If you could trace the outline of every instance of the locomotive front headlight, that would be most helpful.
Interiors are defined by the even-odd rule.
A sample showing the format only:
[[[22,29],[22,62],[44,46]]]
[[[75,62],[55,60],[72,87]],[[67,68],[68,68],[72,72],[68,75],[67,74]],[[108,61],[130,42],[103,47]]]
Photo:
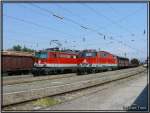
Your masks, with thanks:
[[[80,64],[80,67],[83,67],[83,64]]]
[[[86,63],[82,63],[81,66],[82,67],[88,67],[90,65]]]
[[[35,63],[34,62],[34,66],[37,66],[39,64]]]

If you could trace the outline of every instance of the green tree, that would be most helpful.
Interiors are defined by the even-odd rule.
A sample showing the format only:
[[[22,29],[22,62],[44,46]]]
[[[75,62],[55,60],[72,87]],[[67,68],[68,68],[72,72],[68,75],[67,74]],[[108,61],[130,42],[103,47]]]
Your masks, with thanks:
[[[23,47],[22,51],[27,52],[30,50],[28,48],[24,46],[24,49]]]
[[[26,47],[25,45],[23,49],[22,50],[22,51],[27,52],[33,52],[34,50]]]
[[[131,65],[134,66],[139,66],[140,62],[138,59],[134,58],[132,59],[131,60]]]
[[[17,51],[21,51],[22,49],[23,48],[19,45],[14,45],[12,48],[12,50]]]
[[[13,51],[17,51],[30,52],[34,52],[34,50],[26,47],[27,46],[22,47],[19,45],[15,45],[11,48],[7,50]]]

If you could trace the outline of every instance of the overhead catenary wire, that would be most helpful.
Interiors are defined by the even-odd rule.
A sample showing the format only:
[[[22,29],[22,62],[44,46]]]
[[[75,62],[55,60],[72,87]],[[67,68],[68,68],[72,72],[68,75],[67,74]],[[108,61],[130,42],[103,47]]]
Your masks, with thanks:
[[[96,15],[104,18],[113,24],[126,31],[131,35],[133,34],[130,30],[122,26],[117,22],[113,20],[101,13],[96,10],[90,6],[84,3],[83,5],[82,3],[82,5],[90,10],[96,14]]]
[[[106,38],[106,36],[98,31],[90,28],[90,30],[95,32],[99,35],[104,37],[104,41]],[[61,8],[61,10],[64,10],[72,14],[73,14],[73,12],[65,8],[60,5],[59,4],[59,8]],[[82,20],[83,20],[81,16],[76,16],[79,18]],[[112,36],[111,35],[110,40],[112,40]],[[106,27],[103,27],[103,29],[106,29]],[[84,20],[85,22],[85,19]],[[89,25],[88,24],[88,26],[89,26]],[[109,44],[109,43],[108,42],[108,44]]]
[[[34,22],[23,19],[12,16],[4,14],[5,17],[10,18],[14,20],[15,20],[25,23],[33,25],[37,27],[40,27],[41,29],[41,27],[48,30],[52,30],[57,32],[62,33],[65,35],[69,36],[70,37],[77,37],[71,34],[66,33],[52,28],[50,27],[39,24],[38,24]],[[23,41],[26,42],[27,42],[27,41]],[[18,41],[17,39],[16,41]],[[15,40],[15,39],[14,38],[14,40]],[[28,42],[28,43],[29,43],[30,42]]]
[[[30,5],[43,11],[49,14],[50,14],[58,19],[68,21],[78,26],[80,26],[81,29],[87,30],[88,28],[87,27],[82,25],[77,22],[76,22],[71,19],[65,17],[65,20],[64,17],[57,14],[56,13],[45,8],[40,7],[40,6],[34,4],[30,4]],[[61,20],[61,22],[62,22],[62,21]]]
[[[128,18],[135,15],[137,12],[138,14],[140,10],[141,12],[142,8],[143,10],[145,6],[143,6],[139,8],[134,11],[123,17],[118,20],[117,21],[117,22],[121,22],[126,20]],[[113,7],[109,6],[111,9],[115,9]],[[119,13],[115,10],[112,10],[116,13]]]
[[[69,13],[73,14],[73,12],[65,8],[60,5],[58,6],[59,5],[55,5],[60,8],[61,8],[61,10],[67,11]],[[96,32],[100,35],[103,36],[103,34],[98,32],[98,31],[91,29],[92,31]],[[82,21],[83,19],[82,17],[78,15],[77,17],[81,19]],[[141,7],[137,10],[133,12],[135,12],[141,9],[142,8],[143,10],[143,7]],[[132,36],[134,35],[132,34],[131,34]],[[112,39],[112,38],[113,37],[109,38]],[[144,41],[143,38],[142,41]],[[111,8],[114,10],[112,7]],[[115,12],[116,14],[116,9]],[[128,16],[130,16],[129,14]],[[109,7],[110,7],[110,6],[109,5]],[[131,13],[130,12],[130,14],[131,14]],[[132,12],[132,14],[133,14],[133,13]],[[75,15],[74,14],[74,16],[75,16]],[[123,18],[122,17],[122,19],[123,19]],[[125,19],[126,19],[126,18],[125,17]],[[84,20],[85,20],[86,19],[84,19]],[[89,25],[88,24],[88,26],[89,26]],[[105,26],[105,28],[106,28],[106,27]],[[129,36],[129,35],[128,34],[128,36]]]
[[[27,40],[21,40],[23,39],[19,40],[14,38],[6,37],[10,40],[7,41],[14,41],[18,42],[25,43],[29,44],[29,42],[31,46],[31,44],[34,45],[38,45],[39,41],[34,42],[36,41],[29,41],[31,40],[25,41]],[[34,35],[25,33],[26,32],[20,32],[12,30],[9,29],[5,30],[10,32],[8,33],[12,33],[16,35],[17,34],[18,36],[19,32],[20,34],[27,35],[26,37],[31,37],[32,35],[32,38],[35,37]],[[45,44],[47,41],[48,40],[40,40],[40,43]],[[42,38],[44,37],[40,37],[38,38]],[[63,41],[62,39],[61,41]],[[37,38],[37,37],[36,36],[36,38]],[[6,39],[6,38],[5,37],[5,39]],[[69,42],[70,42],[70,41],[69,40]]]
[[[83,26],[83,25],[69,18],[63,16],[58,16],[58,15],[54,17],[56,17],[60,19],[60,18],[61,17],[61,19],[64,18],[62,19],[67,20],[79,26],[84,29],[89,30],[96,33],[101,36],[104,36],[104,41],[106,39],[106,35],[103,34],[96,30],[92,28],[86,27],[88,26]],[[32,5],[35,7],[47,12],[52,14],[53,16],[54,14],[54,12],[49,10],[45,8],[41,8],[41,7],[34,4],[35,5],[31,4]],[[111,38],[112,40],[112,37]]]
[[[62,16],[58,15],[52,11],[45,8],[43,8],[39,6],[32,3],[33,4],[29,4],[35,7],[40,9],[41,10],[46,12],[57,18],[63,20],[61,19],[67,20],[81,27],[81,28],[85,27],[86,29],[86,27],[75,21],[69,18]]]
[[[98,35],[102,35],[103,34],[92,28],[89,27],[88,25],[84,25],[78,22],[77,22],[67,17],[61,16],[56,14],[56,13],[53,12],[54,12],[45,8],[42,8],[41,7],[34,4],[35,5],[31,4],[33,6],[49,13],[56,16],[55,17],[59,18],[59,19],[63,19],[79,26],[81,28],[85,30],[88,30],[97,33]],[[57,15],[57,16],[56,15]],[[61,17],[61,18],[60,18]]]
[[[92,28],[91,28],[84,26],[81,24],[69,18],[63,16],[63,19],[67,20],[75,24],[80,26],[82,28],[87,29],[91,31],[95,32],[99,35],[103,35],[104,37],[104,41],[106,38],[106,35],[104,35],[96,30],[95,30]],[[54,12],[47,9],[45,8],[41,8],[40,6],[41,11],[42,10],[53,14]],[[34,4],[34,7],[35,5],[38,9],[40,7]],[[109,36],[109,40],[110,39],[112,40],[112,36],[111,38]],[[110,19],[108,18],[104,15],[105,18]],[[134,33],[130,34],[133,35],[133,34]],[[108,35],[107,37],[108,39]],[[62,16],[61,15],[61,17],[62,17]],[[120,26],[120,25],[119,24],[119,26]],[[121,27],[122,29],[122,26]],[[120,42],[119,41],[119,43],[120,43]],[[126,45],[127,45],[127,44],[126,43]],[[132,47],[132,49],[133,49],[133,48]],[[137,50],[137,49],[136,48],[136,50]]]
[[[115,21],[112,20],[106,16],[101,13],[100,13],[93,8],[86,4],[83,4],[83,6],[87,7],[89,9],[99,16],[101,15],[106,19],[111,22],[111,23],[116,25],[130,33],[130,35],[134,36],[133,35],[135,34],[130,31],[130,30],[123,27]]]
[[[65,8],[61,5],[59,4],[60,5],[56,4],[56,6],[60,9],[64,10],[65,11],[69,13],[67,14],[73,14],[73,12]],[[73,15],[75,16],[79,18],[80,18],[80,19],[85,21],[85,18],[82,17],[78,15],[79,16]]]
[[[143,10],[145,6],[143,6],[139,8],[125,16],[117,20],[118,23],[122,23],[120,22],[124,21],[130,17],[133,16]],[[109,9],[110,7],[114,13],[118,13],[118,11],[112,7],[113,6],[108,5]],[[146,39],[140,38],[141,40],[145,40]],[[131,35],[133,35],[132,33]],[[110,26],[109,25],[109,27],[110,27]]]
[[[103,34],[96,30],[92,28],[85,26],[84,25],[77,22],[69,18],[63,16],[59,16],[57,15],[52,11],[45,8],[41,8],[40,6],[33,4],[31,4],[31,5],[44,11],[53,15],[56,15],[54,16],[60,19],[63,19],[71,22],[77,25],[86,30],[89,30],[96,33],[101,36],[104,36],[104,40],[105,40],[105,36]]]
[[[41,27],[45,29],[52,30],[56,32],[58,32],[68,36],[70,37],[74,36],[72,37],[77,37],[71,34],[67,33],[66,33],[62,31],[52,28],[51,27],[39,24],[38,24],[34,22],[23,19],[12,16],[4,14],[4,16],[12,19],[15,20],[25,23],[33,25],[37,27]]]
[[[106,16],[99,12],[98,12],[93,8],[86,4],[83,5],[92,11],[99,16],[100,15],[107,19],[109,21],[113,24],[115,24],[119,27],[125,30],[130,33],[130,36],[135,36],[135,34],[133,33],[128,29],[120,25],[118,22],[120,22],[127,18],[127,17],[132,16],[130,15],[134,13],[130,13],[129,15],[128,15],[118,20],[117,22],[112,20]],[[144,8],[142,7],[141,7],[135,11],[133,12],[136,13],[138,13],[136,12],[140,10]],[[117,13],[116,10],[115,10],[111,7],[113,10],[113,12],[114,10],[116,14]],[[140,38],[140,39],[144,40],[141,38]],[[109,5],[109,7],[110,7],[110,6]],[[128,34],[128,36],[129,36],[129,35]]]
[[[91,31],[95,31],[96,33],[100,35],[103,35],[102,33],[97,32],[97,30],[94,30],[91,28],[84,26],[81,24],[71,19],[65,18],[66,17],[60,16],[56,18],[59,18],[59,19],[66,19],[66,20],[69,20],[70,22],[75,23],[76,25],[79,25],[81,27],[85,29],[88,29],[88,30],[90,29]],[[45,10],[44,11],[46,11],[46,12],[51,12],[51,14],[56,15],[55,13],[44,8]],[[112,40],[112,38],[110,38]],[[43,7],[42,10],[43,10]],[[31,22],[30,22],[31,25]],[[106,36],[104,35],[104,36]],[[36,5],[37,6],[37,5]],[[57,15],[58,16],[58,15]],[[38,26],[39,26],[39,25]]]
[[[62,19],[68,21],[79,26],[79,27],[81,27],[82,29],[87,30],[97,33],[98,35],[102,36],[103,34],[95,30],[95,29],[93,29],[86,26],[83,26],[83,24],[81,24],[69,18],[62,16],[59,15],[59,16],[58,15],[56,16],[56,13],[55,13],[55,17],[57,17],[57,18]],[[41,7],[34,4],[33,6],[35,6],[37,8],[41,9],[41,10],[44,9],[43,11],[45,11],[48,12],[49,10],[44,8],[42,8]],[[49,15],[51,13],[52,15],[54,15],[54,12],[52,11],[49,12]],[[60,17],[62,17],[60,18]],[[32,4],[31,4],[32,5]],[[40,7],[40,8],[39,7]]]

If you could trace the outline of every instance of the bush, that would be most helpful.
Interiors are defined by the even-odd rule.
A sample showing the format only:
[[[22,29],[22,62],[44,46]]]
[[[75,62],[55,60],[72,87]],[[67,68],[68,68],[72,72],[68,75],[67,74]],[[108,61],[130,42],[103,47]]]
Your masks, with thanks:
[[[34,52],[34,50],[26,47],[27,46],[22,47],[19,45],[15,45],[11,48],[7,50],[13,51],[17,51],[30,52]]]

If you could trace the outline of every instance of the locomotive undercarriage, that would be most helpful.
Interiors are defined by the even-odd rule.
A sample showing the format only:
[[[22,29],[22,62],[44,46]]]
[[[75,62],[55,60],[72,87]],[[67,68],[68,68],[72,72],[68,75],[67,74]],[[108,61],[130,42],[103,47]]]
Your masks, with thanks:
[[[77,75],[83,75],[93,73],[103,72],[106,71],[110,71],[118,69],[118,67],[116,66],[107,66],[109,67],[105,66],[107,67],[78,67],[77,70]]]
[[[76,67],[35,67],[32,69],[32,73],[34,76],[47,75],[61,74],[62,74],[74,72],[76,72]]]

